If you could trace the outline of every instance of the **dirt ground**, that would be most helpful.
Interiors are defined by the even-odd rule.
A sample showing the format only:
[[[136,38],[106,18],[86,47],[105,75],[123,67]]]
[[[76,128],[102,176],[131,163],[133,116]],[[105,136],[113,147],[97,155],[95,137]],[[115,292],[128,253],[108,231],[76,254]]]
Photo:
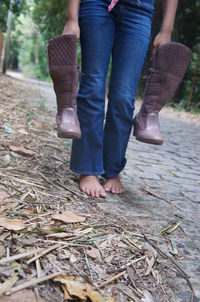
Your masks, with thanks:
[[[176,248],[167,236],[181,227],[177,223],[162,229],[159,236],[155,236],[149,229],[137,224],[135,220],[130,220],[106,211],[99,205],[107,200],[96,200],[88,197],[78,190],[78,177],[69,171],[70,141],[57,139],[54,112],[47,108],[43,99],[37,89],[30,84],[20,82],[4,76],[0,76],[0,206],[0,302],[8,302],[21,300],[21,302],[47,301],[51,302],[72,301],[89,301],[93,302],[102,301],[134,301],[138,302],[165,301],[176,301],[176,279],[191,291],[189,301],[195,301],[193,287],[188,276],[181,267],[182,255],[177,252]],[[191,119],[198,124],[200,118],[191,115]],[[143,195],[152,193],[141,189]]]

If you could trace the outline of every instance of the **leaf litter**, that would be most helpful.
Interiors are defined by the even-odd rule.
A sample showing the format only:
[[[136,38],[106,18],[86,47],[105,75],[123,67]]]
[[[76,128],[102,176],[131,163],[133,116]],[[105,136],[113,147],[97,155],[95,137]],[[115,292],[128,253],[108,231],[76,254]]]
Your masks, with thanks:
[[[0,246],[0,302],[31,301],[59,302],[64,301],[98,302],[127,301],[169,301],[173,295],[170,286],[170,281],[177,277],[177,273],[187,281],[187,277],[171,257],[179,256],[175,243],[171,239],[166,240],[167,236],[179,227],[179,222],[165,229],[155,237],[147,230],[143,230],[130,219],[109,214],[100,209],[97,202],[79,191],[77,177],[69,171],[70,144],[63,140],[57,139],[55,131],[54,113],[39,106],[41,97],[39,92],[34,88],[5,77],[1,75],[0,80],[1,108],[0,113]],[[165,253],[161,251],[160,246],[165,249]]]

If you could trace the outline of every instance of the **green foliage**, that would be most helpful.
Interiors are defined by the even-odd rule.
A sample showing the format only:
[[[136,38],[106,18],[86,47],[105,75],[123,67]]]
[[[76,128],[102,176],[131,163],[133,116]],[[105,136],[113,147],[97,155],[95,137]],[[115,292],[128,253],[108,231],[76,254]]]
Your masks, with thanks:
[[[45,43],[47,43],[50,38],[57,35],[61,34],[62,31],[64,27],[65,21],[66,9],[66,5],[67,1],[65,0],[60,0],[59,3],[57,1],[53,0],[34,0],[35,6],[34,5],[33,15],[33,19],[38,26],[39,29],[43,37]]]
[[[0,3],[0,31],[6,31],[6,24],[8,12],[10,4],[10,0],[1,0]],[[12,10],[15,15],[18,16],[21,14],[19,13],[26,13],[28,9],[27,1],[25,0],[21,0],[18,6],[14,0],[14,5],[12,6]]]
[[[41,97],[39,101],[37,103],[37,108],[39,111],[43,111],[44,112],[48,111],[48,108],[46,106],[46,99],[43,97]]]
[[[21,0],[19,6],[13,8],[15,15],[11,39],[10,66],[14,67],[19,63],[19,67],[26,75],[41,79],[50,80],[47,67],[46,46],[51,37],[61,34],[65,23],[66,7],[67,0],[54,1],[56,0],[28,0],[30,1]],[[183,82],[171,104],[175,107],[186,109],[187,105],[197,64],[196,64],[200,55],[200,0],[180,0],[177,13],[176,20],[172,37],[172,40],[186,44],[193,50],[193,58]],[[152,43],[156,34],[159,32],[162,18],[162,1],[155,0],[155,11],[153,19],[152,34]],[[199,64],[192,94],[192,110],[200,111],[200,64]],[[7,14],[9,5],[9,0],[0,0],[0,27],[5,30]],[[150,56],[152,47],[151,43],[149,49],[142,76],[145,75],[150,64]],[[137,93],[140,98],[143,94],[145,82],[141,77]],[[78,51],[79,65],[81,62],[81,53],[79,44]],[[19,15],[23,11],[23,16]]]
[[[34,116],[34,112],[32,111],[28,111],[26,114],[26,121],[29,125],[30,124],[33,122]]]
[[[54,36],[61,34],[64,27],[65,22],[66,6],[66,0],[62,0],[58,2],[54,0],[34,0],[30,1],[29,8],[29,15],[22,21],[23,27],[20,27],[21,37],[27,36],[27,40],[22,40],[20,44],[19,58],[19,62],[21,67],[23,71],[27,76],[34,77],[45,80],[50,80],[47,64],[46,47],[49,39]],[[29,22],[31,25],[31,29],[27,26]],[[26,28],[29,29],[26,33]]]
[[[172,40],[182,43],[186,45],[192,49],[193,53],[193,57],[183,81],[183,82],[177,92],[175,97],[171,103],[174,107],[182,109],[186,109],[191,88],[193,78],[196,66],[197,58],[200,54],[200,0],[181,0],[179,2],[172,38]],[[144,66],[143,75],[145,75],[147,71],[150,64],[150,57],[154,38],[159,31],[162,19],[162,1],[156,0],[155,3],[155,9],[152,26],[152,36],[151,43],[147,57]],[[200,63],[199,66],[192,96],[192,109],[195,109],[196,111],[200,111]],[[142,97],[144,89],[145,81],[141,79],[138,86],[137,95],[140,97]]]
[[[9,7],[9,0],[2,0],[4,1],[0,1],[0,31],[5,31],[6,27],[6,23],[7,15]]]

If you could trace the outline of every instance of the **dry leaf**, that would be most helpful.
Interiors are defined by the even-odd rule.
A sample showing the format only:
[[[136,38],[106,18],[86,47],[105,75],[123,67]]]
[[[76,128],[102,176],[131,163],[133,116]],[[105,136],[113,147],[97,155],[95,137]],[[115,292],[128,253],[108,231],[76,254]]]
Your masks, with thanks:
[[[114,255],[111,255],[109,256],[104,259],[107,264],[110,264],[112,260],[114,257]]]
[[[17,282],[18,278],[18,272],[20,271],[21,267],[21,265],[20,264],[16,262],[12,262],[9,266],[5,266],[5,269],[8,271],[3,270],[4,272],[5,277],[6,275],[10,277],[4,281],[6,282],[1,283],[0,290],[0,296],[6,292],[8,290]]]
[[[148,276],[152,271],[155,261],[154,257],[153,256],[150,260],[147,256],[146,261],[148,266],[147,270],[145,274],[145,276]]]
[[[73,301],[74,300],[76,301],[78,297],[81,301],[85,301],[89,298],[91,302],[101,302],[99,301],[108,302],[114,302],[114,298],[110,297],[104,297],[101,295],[89,285],[79,282],[81,281],[76,281],[74,277],[68,276],[61,276],[61,275],[53,279],[55,280],[53,281],[60,282],[62,285],[63,290],[65,288],[64,292],[65,296],[64,298],[65,300],[69,299]]]
[[[22,212],[25,214],[38,214],[37,210],[35,209],[26,209]]]
[[[2,205],[6,203],[11,200],[9,195],[4,191],[0,191],[0,205]]]
[[[77,262],[78,259],[77,258],[74,254],[71,254],[69,261],[72,265],[73,264],[76,262]]]
[[[12,294],[8,296],[4,296],[0,298],[0,302],[19,302],[17,301],[24,302],[41,302],[44,300],[40,299],[38,300],[35,295],[33,291],[25,289],[25,290],[20,291]]]
[[[40,155],[36,152],[32,150],[25,146],[23,147],[24,146],[19,147],[21,146],[17,147],[19,146],[10,145],[9,148],[12,151],[18,153],[22,155],[29,156],[38,156]]]
[[[3,229],[3,233],[0,234],[0,242],[4,241],[9,235],[10,237],[10,233],[12,232],[7,231],[7,233],[1,226],[0,231],[1,233],[2,229]]]
[[[11,277],[5,281],[6,282],[1,283],[0,292],[0,296],[4,293],[9,289],[17,282],[18,278],[16,273],[12,273]],[[3,297],[1,301],[0,299],[0,302],[6,302],[3,299]]]
[[[60,214],[54,214],[52,217],[52,219],[61,221],[65,223],[74,223],[83,222],[87,219],[85,217],[81,216],[79,216],[69,211],[67,211]]]
[[[11,161],[11,158],[9,154],[6,154],[0,157],[0,162],[1,166],[5,167],[9,165]]]
[[[152,273],[153,276],[156,281],[157,286],[159,286],[160,282],[160,276],[158,271],[157,270],[153,270]]]
[[[25,227],[26,229],[26,225],[21,221],[23,220],[17,219],[12,219],[4,217],[0,217],[0,226],[1,226],[9,230],[19,231],[24,229]]]
[[[26,135],[30,134],[23,128],[19,128],[18,131],[18,133],[25,135]]]
[[[87,255],[94,259],[102,260],[102,258],[101,254],[97,248],[93,248],[93,246],[91,249],[87,251]]]
[[[165,234],[165,233],[169,234],[176,230],[180,225],[181,223],[181,221],[178,222],[174,225],[169,226],[161,230],[161,234]]]
[[[65,259],[70,259],[71,256],[71,252],[67,250],[61,250],[60,255],[59,254],[60,259],[64,260]]]
[[[154,302],[154,300],[150,292],[146,290],[144,290],[143,293],[143,299],[142,297],[141,302]]]
[[[178,255],[178,251],[175,243],[171,240],[170,239],[168,244],[169,252],[174,255]]]

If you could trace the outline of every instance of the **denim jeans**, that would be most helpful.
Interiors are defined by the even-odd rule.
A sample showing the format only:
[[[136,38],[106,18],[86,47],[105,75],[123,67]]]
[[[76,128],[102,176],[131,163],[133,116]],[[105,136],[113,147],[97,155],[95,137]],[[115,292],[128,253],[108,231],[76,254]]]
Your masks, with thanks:
[[[139,5],[137,0],[120,0],[109,14],[107,10],[110,0],[82,0],[79,13],[80,34],[82,57],[82,73],[79,90],[77,98],[77,106],[82,135],[81,140],[74,140],[72,145],[71,160],[70,166],[71,170],[82,175],[102,175],[106,178],[110,178],[114,177],[122,171],[126,164],[126,159],[125,155],[132,127],[135,95],[138,82],[149,44],[151,32],[152,11],[141,5]],[[112,65],[108,97],[108,107],[104,125],[106,80],[111,55],[112,57]]]

